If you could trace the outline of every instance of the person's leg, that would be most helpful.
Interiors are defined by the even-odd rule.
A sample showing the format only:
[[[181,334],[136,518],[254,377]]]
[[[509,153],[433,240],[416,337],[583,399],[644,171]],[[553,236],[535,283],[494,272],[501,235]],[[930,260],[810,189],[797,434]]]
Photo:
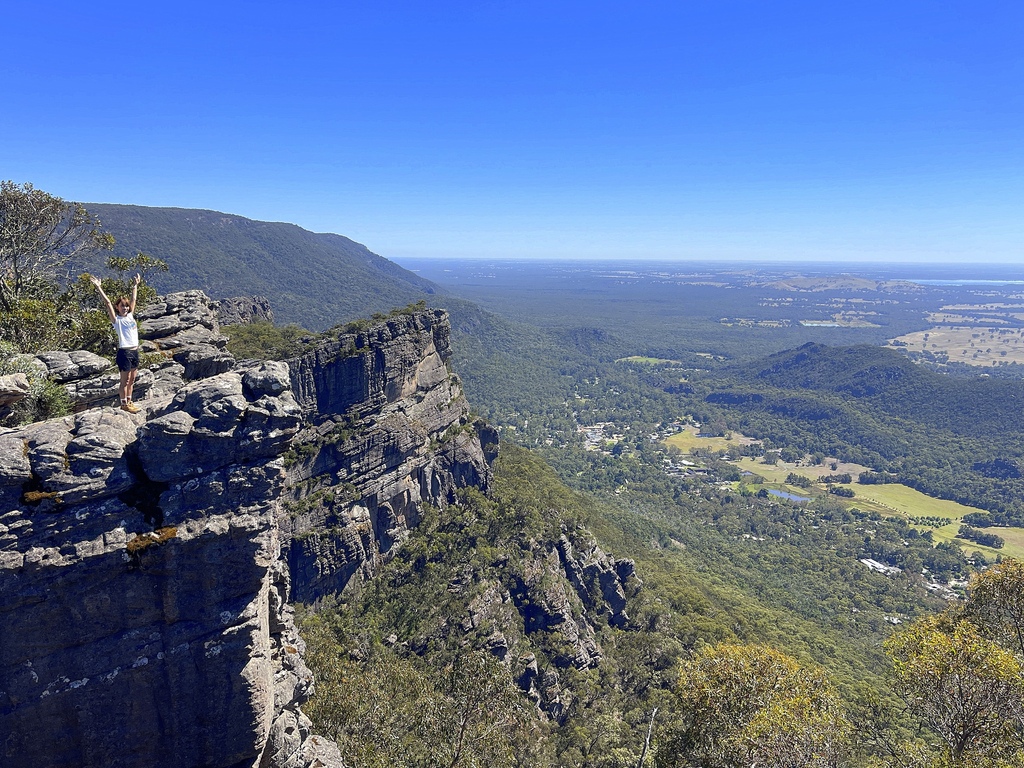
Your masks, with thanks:
[[[133,380],[134,371],[127,371],[121,370],[120,375],[119,394],[121,407],[124,408],[129,404],[130,392],[130,379]]]
[[[133,388],[137,373],[138,368],[132,368],[127,374],[127,380],[125,386],[125,395],[129,403],[132,403]]]
[[[136,350],[119,349],[116,360],[120,373],[119,393],[121,409],[134,414],[140,411],[131,401],[132,393],[138,365],[138,354]]]

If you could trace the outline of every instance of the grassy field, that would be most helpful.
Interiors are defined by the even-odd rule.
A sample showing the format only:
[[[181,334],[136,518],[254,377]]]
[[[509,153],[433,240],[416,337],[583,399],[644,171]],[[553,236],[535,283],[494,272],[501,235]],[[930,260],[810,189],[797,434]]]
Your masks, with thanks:
[[[904,335],[894,340],[902,343],[908,351],[917,352],[946,353],[951,362],[960,362],[972,365],[988,367],[1001,362],[1010,363],[1024,363],[1024,328],[998,328],[978,326],[946,325]],[[957,322],[956,316],[949,315],[941,317]],[[988,318],[985,322],[992,323],[998,319]]]
[[[682,431],[670,436],[664,441],[666,445],[678,447],[683,453],[690,453],[693,448],[712,451],[721,450],[727,450],[730,446],[750,444],[757,441],[738,433],[731,433],[730,437],[704,437],[698,436],[698,429],[692,425],[686,425]]]
[[[628,356],[616,360],[616,362],[623,362],[646,365],[673,364],[681,364],[681,361],[676,360],[641,356]]]
[[[919,530],[931,530],[935,542],[948,542],[955,538],[964,515],[982,510],[951,501],[934,498],[901,484],[863,485],[853,483],[843,485],[856,492],[853,498],[835,497],[849,508],[855,507],[867,512],[876,512],[882,515],[898,515],[908,518],[934,517],[949,520],[948,524],[935,528],[929,526],[915,525]],[[815,481],[823,474],[849,473],[855,477],[864,467],[853,464],[840,464],[835,471],[827,466],[797,466],[789,464],[764,465],[760,459],[745,458],[736,463],[739,468],[763,477],[765,481],[762,487],[784,491],[803,496],[816,496],[826,492],[825,487],[816,483],[809,489],[785,484],[785,479],[792,472]],[[1003,549],[995,549],[960,539],[956,540],[967,553],[982,552],[989,561],[998,556],[1024,558],[1024,528],[996,528],[989,530],[1005,540]]]
[[[860,498],[867,499],[889,510],[911,517],[940,517],[949,520],[949,524],[936,528],[916,526],[919,530],[931,530],[936,542],[953,540],[958,532],[964,514],[982,510],[947,500],[935,499],[906,486],[898,484],[852,486],[858,496],[851,501],[855,502]],[[1017,558],[1024,558],[1024,528],[1001,528],[988,529],[1005,540],[1004,548],[996,549],[957,539],[966,552],[981,552],[990,560],[1000,555]]]
[[[843,486],[854,490],[854,498],[833,497],[849,508],[855,507],[866,512],[876,512],[881,515],[898,515],[908,518],[939,518],[950,522],[937,528],[924,525],[914,525],[920,530],[931,530],[935,542],[954,540],[965,514],[982,510],[950,501],[931,497],[902,484],[861,485],[855,482]],[[815,497],[827,492],[825,485],[817,482],[820,476],[833,474],[850,474],[854,479],[868,468],[857,464],[837,462],[828,458],[823,464],[811,466],[781,462],[772,465],[764,464],[761,458],[745,457],[734,463],[741,470],[759,476],[764,480],[758,486],[766,489],[782,491],[805,497]],[[677,447],[687,455],[695,448],[709,451],[726,450],[731,446],[749,444],[755,441],[739,433],[733,433],[728,437],[700,437],[694,425],[687,425],[684,430],[667,438],[664,444]],[[1024,559],[1024,528],[995,528],[990,531],[1003,538],[1005,543],[1003,549],[995,549],[960,539],[955,539],[967,553],[981,552],[990,560],[999,555]],[[785,483],[789,474],[796,474],[813,481],[809,489]],[[754,485],[748,482],[744,484],[753,489]]]
[[[786,477],[791,473],[797,474],[816,482],[820,476],[834,474],[850,474],[854,477],[868,468],[857,464],[837,462],[835,470],[831,469],[831,463],[826,463],[821,465],[807,466],[788,464],[780,461],[775,465],[766,465],[759,459],[746,457],[735,463],[743,471],[748,471],[761,476],[769,483],[784,483]],[[824,486],[818,486],[820,490],[824,490]]]

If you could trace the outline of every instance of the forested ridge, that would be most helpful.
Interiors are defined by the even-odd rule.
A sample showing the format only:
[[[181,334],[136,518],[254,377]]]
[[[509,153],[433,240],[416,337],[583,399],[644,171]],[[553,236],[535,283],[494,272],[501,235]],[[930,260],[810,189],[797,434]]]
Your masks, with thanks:
[[[201,289],[214,298],[261,294],[269,299],[278,322],[293,323],[318,331],[338,322],[352,320],[419,300],[436,292],[439,287],[341,235],[310,232],[292,224],[256,221],[240,216],[205,210],[102,204],[89,204],[88,209],[101,220],[104,232],[114,236],[113,255],[128,258],[141,251],[171,264],[173,268],[155,284],[160,292]]]

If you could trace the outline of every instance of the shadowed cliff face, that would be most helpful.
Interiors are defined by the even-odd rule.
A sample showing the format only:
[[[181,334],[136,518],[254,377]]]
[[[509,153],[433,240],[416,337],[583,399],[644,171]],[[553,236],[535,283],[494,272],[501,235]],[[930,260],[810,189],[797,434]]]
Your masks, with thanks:
[[[341,588],[354,573],[369,574],[415,523],[423,504],[447,504],[461,485],[487,486],[496,438],[487,426],[469,421],[458,380],[447,372],[447,319],[430,311],[383,322],[352,339],[342,337],[290,363],[265,363],[243,370],[226,370],[225,352],[209,338],[218,331],[205,296],[191,292],[169,296],[149,313],[147,324],[176,358],[178,382],[154,387],[140,415],[94,406],[75,415],[0,434],[0,766],[280,766],[342,765],[335,747],[309,733],[309,722],[299,709],[313,685],[287,603],[292,583],[304,600]]]
[[[381,560],[418,522],[423,504],[443,505],[454,501],[457,488],[471,486],[487,490],[498,442],[496,431],[471,417],[459,380],[446,369],[450,353],[448,320],[441,310],[408,315],[399,315],[364,332],[340,335],[317,350],[290,361],[292,388],[308,419],[308,426],[295,438],[288,460],[288,494],[280,522],[296,600],[307,601],[342,590],[352,576],[371,577]]]

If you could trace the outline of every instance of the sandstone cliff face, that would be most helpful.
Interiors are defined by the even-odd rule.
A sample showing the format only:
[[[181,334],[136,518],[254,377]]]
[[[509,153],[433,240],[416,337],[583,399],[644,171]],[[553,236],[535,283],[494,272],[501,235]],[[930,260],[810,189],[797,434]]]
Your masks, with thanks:
[[[172,355],[137,416],[83,402],[77,415],[0,433],[0,760],[3,766],[178,766],[245,767],[341,766],[336,747],[309,734],[309,723],[299,708],[313,687],[287,602],[292,590],[303,600],[339,589],[355,574],[369,574],[416,521],[423,504],[447,504],[461,485],[487,486],[496,438],[488,427],[471,421],[457,379],[447,372],[447,320],[436,311],[399,316],[356,334],[345,334],[296,360],[233,370],[206,297],[192,291],[167,297],[145,315],[148,348]]]
[[[547,717],[561,722],[574,700],[573,691],[563,685],[564,671],[570,668],[582,670],[598,667],[604,656],[598,640],[598,623],[624,628],[629,621],[626,609],[628,600],[641,586],[632,560],[617,559],[601,550],[586,529],[576,529],[556,540],[520,540],[506,549],[517,557],[505,556],[488,568],[489,573],[467,572],[448,589],[453,593],[469,593],[463,614],[452,616],[434,631],[439,635],[458,633],[465,637],[477,636],[472,643],[484,647],[507,664],[521,689]],[[428,646],[429,638],[414,639],[414,645]]]
[[[370,577],[382,559],[417,524],[423,504],[441,505],[454,501],[457,488],[470,486],[487,490],[498,443],[496,431],[471,417],[459,380],[446,369],[450,351],[448,318],[439,310],[398,316],[364,331],[344,334],[290,363],[292,389],[310,423],[294,441],[288,469],[289,495],[280,522],[297,601],[311,601],[325,594],[340,592],[353,576]]]

